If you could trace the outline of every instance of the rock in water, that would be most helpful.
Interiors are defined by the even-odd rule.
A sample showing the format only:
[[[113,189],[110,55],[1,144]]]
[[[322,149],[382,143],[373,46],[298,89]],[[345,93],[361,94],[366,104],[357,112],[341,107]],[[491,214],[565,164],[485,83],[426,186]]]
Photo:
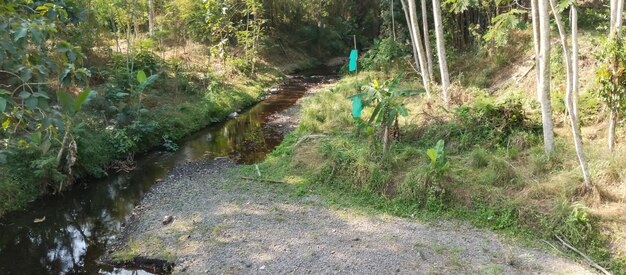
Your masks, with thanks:
[[[164,225],[167,225],[173,222],[174,218],[173,216],[165,216],[162,221],[163,226]]]

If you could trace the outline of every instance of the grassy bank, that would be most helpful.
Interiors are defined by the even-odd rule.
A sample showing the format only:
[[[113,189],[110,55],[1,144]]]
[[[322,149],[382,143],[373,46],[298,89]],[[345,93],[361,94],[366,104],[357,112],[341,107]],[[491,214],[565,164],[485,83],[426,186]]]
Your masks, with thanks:
[[[518,81],[513,72],[499,83],[466,79],[467,83],[480,83],[485,86],[499,85],[504,88],[493,94],[488,87],[454,88],[453,107],[447,110],[419,95],[406,100],[410,116],[400,119],[400,140],[393,143],[388,153],[382,153],[381,144],[372,134],[356,125],[351,116],[351,102],[345,97],[357,93],[357,88],[374,80],[380,81],[395,77],[392,73],[367,72],[355,77],[346,77],[330,90],[321,91],[303,104],[301,124],[268,159],[259,166],[264,177],[294,184],[296,193],[304,194],[311,192],[322,194],[339,207],[356,207],[360,209],[422,219],[459,218],[478,226],[499,231],[536,245],[545,245],[544,240],[566,254],[575,255],[554,237],[559,236],[616,274],[624,274],[626,262],[624,241],[626,222],[620,214],[624,208],[626,179],[623,174],[626,149],[621,145],[612,156],[605,150],[604,140],[599,134],[603,123],[596,120],[599,116],[597,103],[588,92],[582,105],[586,151],[593,172],[595,187],[591,194],[582,194],[582,180],[567,123],[557,123],[558,152],[545,157],[541,140],[540,112],[526,81]],[[445,154],[449,164],[448,168],[435,167],[426,154],[440,140],[445,141]],[[555,93],[556,121],[564,121],[564,108],[559,108],[562,91]],[[406,88],[419,86],[417,78],[408,78],[402,85]],[[246,167],[243,172],[251,176],[256,174],[255,167]],[[372,108],[365,110],[364,118],[368,118]],[[527,71],[522,65],[513,70]]]
[[[135,102],[127,95],[128,85],[135,79],[128,76],[125,56],[116,53],[92,52],[88,58],[92,77],[92,87],[97,93],[77,119],[72,132],[76,142],[76,160],[71,176],[61,174],[54,165],[56,156],[44,153],[55,149],[56,143],[48,150],[41,149],[44,144],[27,139],[14,155],[9,157],[6,165],[0,166],[0,216],[10,211],[23,208],[41,195],[62,192],[68,185],[86,178],[105,177],[109,172],[133,167],[133,155],[157,148],[176,151],[178,140],[213,123],[224,120],[228,114],[245,108],[255,103],[272,87],[282,81],[286,73],[315,66],[316,61],[294,50],[289,50],[284,56],[276,57],[269,52],[265,58],[273,62],[259,61],[254,76],[234,60],[211,60],[206,46],[196,45],[187,49],[187,55],[162,53],[160,57],[150,52],[139,52],[133,65],[135,71],[141,70],[150,75],[158,75],[158,79],[137,97],[139,102]]]

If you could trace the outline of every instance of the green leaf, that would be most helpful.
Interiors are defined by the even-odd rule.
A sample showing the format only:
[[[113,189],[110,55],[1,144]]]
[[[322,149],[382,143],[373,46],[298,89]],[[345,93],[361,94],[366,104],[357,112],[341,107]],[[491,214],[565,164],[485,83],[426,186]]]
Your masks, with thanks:
[[[378,104],[375,108],[368,122],[368,124],[372,124],[376,119],[376,118],[380,112],[382,108],[382,104]]]
[[[31,97],[26,100],[25,99],[25,104],[28,109],[31,110],[35,110],[37,108],[38,104],[38,99],[35,97]]]
[[[402,72],[394,79],[392,83],[389,87],[389,91],[393,92],[397,86],[403,78],[404,76],[404,72]]]
[[[437,154],[436,150],[431,148],[432,149],[428,149],[426,153],[427,155],[433,163],[436,162],[437,158]]]
[[[3,113],[5,111],[7,103],[7,100],[3,98],[0,98],[0,113]]]
[[[404,117],[408,116],[408,112],[406,108],[404,106],[400,106],[398,109],[398,113]]]
[[[10,119],[6,119],[2,124],[3,131],[4,129],[5,131],[9,128],[10,124]]]
[[[72,114],[76,112],[75,105],[76,107],[76,103],[72,96],[65,92],[63,92],[59,91],[58,93],[57,91],[57,99],[59,103],[63,109],[66,113]]]
[[[30,93],[25,91],[21,91],[18,96],[19,98],[24,100],[30,97],[31,95]]]
[[[147,81],[147,77],[144,71],[143,70],[139,70],[137,73],[137,74],[136,78],[138,82],[143,84],[144,83]]]
[[[75,109],[78,113],[81,110],[84,105],[85,104],[92,98],[94,97],[96,93],[90,89],[88,88],[87,88],[76,97],[75,104]]]
[[[19,28],[15,33],[14,42],[16,42],[21,39],[25,37],[27,33],[28,29],[26,28]]]

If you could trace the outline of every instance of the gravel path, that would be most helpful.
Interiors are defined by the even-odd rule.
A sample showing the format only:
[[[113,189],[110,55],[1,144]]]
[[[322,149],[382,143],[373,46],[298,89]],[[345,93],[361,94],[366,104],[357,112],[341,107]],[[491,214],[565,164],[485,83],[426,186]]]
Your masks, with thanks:
[[[163,259],[176,263],[174,273],[243,274],[493,274],[591,274],[590,270],[571,261],[547,253],[510,244],[492,232],[475,228],[460,222],[421,223],[417,221],[380,215],[365,216],[351,209],[334,210],[320,197],[313,195],[298,196],[279,184],[260,183],[241,180],[233,173],[233,165],[227,159],[208,162],[188,163],[176,169],[150,192],[137,208],[124,233],[109,255]],[[174,221],[168,225],[162,225],[164,216],[175,216]]]

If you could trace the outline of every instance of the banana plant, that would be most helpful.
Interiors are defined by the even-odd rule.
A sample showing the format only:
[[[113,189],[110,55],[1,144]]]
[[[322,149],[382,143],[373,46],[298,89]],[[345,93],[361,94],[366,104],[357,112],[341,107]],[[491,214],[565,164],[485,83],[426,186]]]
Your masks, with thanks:
[[[72,134],[76,118],[86,104],[95,96],[96,92],[88,88],[79,93],[75,98],[67,92],[59,91],[56,94],[58,103],[62,111],[61,115],[65,132],[59,151],[56,158],[56,165],[59,170],[65,169],[66,174],[72,176],[72,169],[77,159],[77,144]],[[61,181],[58,190],[59,193],[63,187],[63,181]],[[66,160],[63,166],[61,164],[64,155]]]
[[[387,151],[392,129],[398,138],[399,136],[398,117],[401,116],[405,117],[409,115],[404,103],[404,99],[409,96],[421,94],[425,93],[425,90],[397,90],[398,86],[403,78],[405,73],[400,73],[396,78],[388,80],[381,85],[377,80],[361,88],[363,92],[349,97],[350,98],[364,98],[363,106],[375,105],[374,109],[367,123],[376,126],[379,130],[379,135],[382,140],[383,146],[383,151]]]

